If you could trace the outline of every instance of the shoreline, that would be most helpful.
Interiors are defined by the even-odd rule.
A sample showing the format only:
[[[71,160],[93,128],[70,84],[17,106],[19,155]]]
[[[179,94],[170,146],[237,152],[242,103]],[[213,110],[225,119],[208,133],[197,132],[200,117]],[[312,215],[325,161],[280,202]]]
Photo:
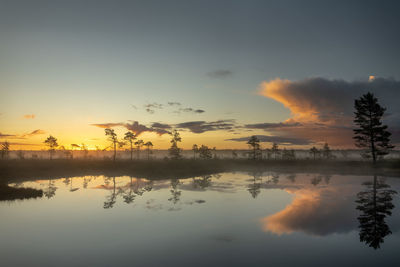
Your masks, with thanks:
[[[254,161],[246,159],[222,159],[200,160],[187,159],[175,160],[120,160],[115,162],[108,160],[65,160],[61,159],[47,160],[0,160],[0,183],[4,183],[42,179],[48,179],[81,176],[92,176],[96,175],[115,176],[132,176],[154,180],[169,179],[174,178],[181,179],[224,172],[261,172],[274,171],[282,173],[311,173],[353,175],[368,175],[375,174],[387,176],[400,176],[400,160],[389,160],[378,162],[375,167],[371,162],[361,161],[317,160],[260,160]]]

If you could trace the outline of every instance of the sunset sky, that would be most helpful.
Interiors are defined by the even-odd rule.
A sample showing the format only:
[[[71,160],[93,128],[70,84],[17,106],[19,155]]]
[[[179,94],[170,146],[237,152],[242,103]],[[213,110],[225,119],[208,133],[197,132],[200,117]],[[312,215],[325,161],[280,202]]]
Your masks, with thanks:
[[[183,138],[181,147],[190,149],[194,143],[220,148],[247,148],[246,141],[250,135],[258,135],[266,148],[273,142],[292,148],[306,148],[328,142],[335,148],[353,148],[352,121],[354,99],[369,91],[373,92],[387,109],[385,121],[393,135],[393,143],[400,144],[400,34],[400,3],[396,1],[149,1],[0,1],[0,141],[9,141],[12,149],[42,149],[44,139],[51,134],[64,146],[84,143],[91,148],[108,146],[104,133],[106,127],[113,127],[121,138],[128,129],[138,133],[141,139],[153,142],[155,149],[166,149],[170,146],[168,132],[177,128]]]

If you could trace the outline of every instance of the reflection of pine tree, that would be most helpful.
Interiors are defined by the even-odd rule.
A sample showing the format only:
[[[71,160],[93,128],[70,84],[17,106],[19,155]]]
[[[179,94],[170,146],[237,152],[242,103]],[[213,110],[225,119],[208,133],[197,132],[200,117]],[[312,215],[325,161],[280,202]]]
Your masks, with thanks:
[[[199,179],[193,179],[193,186],[194,188],[201,187],[199,188],[204,189],[210,186],[211,184],[211,175],[207,175],[203,176]]]
[[[136,196],[133,191],[133,186],[132,177],[130,177],[130,181],[129,190],[128,192],[124,192],[123,195],[124,202],[128,204],[133,202]]]
[[[168,199],[168,201],[172,201],[174,205],[175,204],[180,201],[181,191],[178,190],[178,186],[180,183],[181,182],[177,179],[171,179],[171,187],[172,189],[170,191],[172,195],[172,197]]]
[[[44,196],[48,198],[49,199],[53,197],[54,195],[55,197],[55,193],[57,189],[57,188],[54,184],[54,180],[53,182],[50,178],[49,180],[49,183],[47,188],[44,190],[43,191]]]
[[[116,190],[116,186],[115,177],[113,177],[113,189],[111,195],[110,195],[106,197],[106,201],[104,203],[104,209],[106,209],[113,208],[113,207],[116,202],[116,195],[117,197]]]
[[[255,198],[260,194],[261,190],[261,182],[262,182],[261,178],[261,174],[257,172],[253,172],[255,173],[252,173],[253,179],[253,183],[248,185],[248,189],[247,190],[249,191],[253,198]]]
[[[389,189],[389,185],[385,184],[384,180],[380,179],[378,180],[375,174],[373,182],[367,182],[363,184],[367,186],[367,190],[358,193],[356,202],[358,203],[357,209],[361,211],[361,215],[358,217],[360,232],[360,242],[364,242],[375,249],[380,248],[380,244],[384,242],[384,238],[391,233],[390,229],[385,220],[386,216],[391,216],[391,210],[395,207],[392,203],[393,197],[391,196],[398,192]]]

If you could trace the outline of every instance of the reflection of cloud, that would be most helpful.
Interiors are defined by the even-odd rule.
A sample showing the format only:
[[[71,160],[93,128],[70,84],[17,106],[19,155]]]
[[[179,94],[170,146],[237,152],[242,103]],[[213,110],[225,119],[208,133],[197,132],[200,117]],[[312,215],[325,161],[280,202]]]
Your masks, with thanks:
[[[274,142],[279,144],[292,145],[308,145],[312,143],[310,140],[299,138],[285,137],[277,136],[257,135],[256,135],[258,139],[262,142]],[[226,139],[226,141],[230,141],[247,142],[250,138],[250,136],[246,137],[244,137],[236,138]]]
[[[329,188],[320,188],[316,189],[306,188],[297,190],[295,189],[287,189],[286,191],[295,195],[293,201],[281,211],[261,219],[262,227],[264,231],[268,231],[277,234],[289,234],[293,232],[303,232],[309,234],[321,236],[328,235],[334,233],[341,233],[350,231],[356,228],[354,200],[354,192],[346,192],[346,190],[340,190],[331,187]]]

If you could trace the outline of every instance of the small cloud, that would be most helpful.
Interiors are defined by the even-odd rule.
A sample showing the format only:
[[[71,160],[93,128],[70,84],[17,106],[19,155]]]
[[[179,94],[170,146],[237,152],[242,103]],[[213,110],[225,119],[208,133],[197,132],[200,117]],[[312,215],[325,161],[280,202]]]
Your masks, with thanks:
[[[269,142],[273,143],[274,142],[283,145],[308,145],[312,143],[311,141],[306,139],[300,138],[285,137],[277,136],[257,135],[255,136],[262,142]],[[237,138],[227,139],[224,141],[229,141],[246,142],[250,139],[251,135],[247,137],[243,137]]]
[[[152,103],[144,105],[146,112],[151,113],[149,114],[153,114],[155,113],[155,109],[162,109],[163,107],[163,105],[155,102],[153,103]]]
[[[187,129],[193,133],[203,133],[209,131],[224,130],[228,130],[232,129],[235,125],[235,121],[233,120],[220,120],[212,122],[200,121],[192,121],[188,122],[180,123],[176,125],[176,128]]]
[[[136,110],[138,109],[137,106],[133,105],[131,105],[132,108]]]
[[[179,102],[168,102],[168,105],[171,106],[181,106],[181,103]]]
[[[46,132],[40,129],[36,129],[38,130],[35,130],[30,133],[21,135],[22,138],[33,137],[31,136],[39,135],[47,133]]]
[[[8,134],[4,134],[0,132],[0,138],[9,138],[16,137],[16,135]]]
[[[191,113],[200,114],[205,112],[205,110],[201,109],[185,108],[180,108],[180,109],[174,112],[174,113],[178,113],[178,114],[182,112],[189,113]]]
[[[144,132],[153,132],[159,135],[167,134],[170,132],[162,128],[155,128],[151,127],[151,128],[139,123],[138,121],[131,121],[131,123],[110,123],[92,124],[90,125],[97,127],[105,129],[105,128],[122,127],[123,127],[134,133],[138,135],[142,134]]]
[[[34,119],[36,117],[35,114],[27,114],[22,117],[25,119]]]
[[[298,122],[281,122],[279,123],[265,123],[251,124],[247,124],[246,123],[245,128],[254,129],[262,129],[266,130],[270,129],[279,128],[293,127],[302,126],[302,124]]]
[[[153,128],[166,129],[170,129],[173,127],[170,125],[162,123],[155,122],[153,123],[152,123],[151,127]]]
[[[208,76],[212,78],[220,79],[224,79],[233,75],[233,72],[229,70],[218,70],[211,72],[207,73],[207,77]]]

